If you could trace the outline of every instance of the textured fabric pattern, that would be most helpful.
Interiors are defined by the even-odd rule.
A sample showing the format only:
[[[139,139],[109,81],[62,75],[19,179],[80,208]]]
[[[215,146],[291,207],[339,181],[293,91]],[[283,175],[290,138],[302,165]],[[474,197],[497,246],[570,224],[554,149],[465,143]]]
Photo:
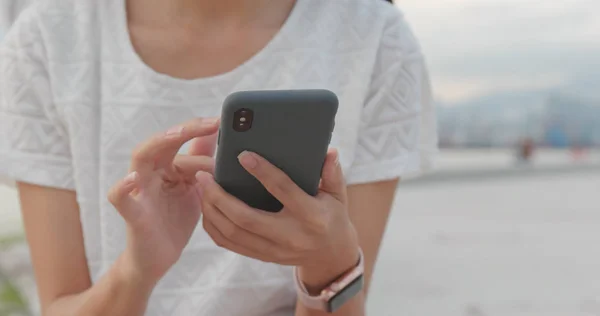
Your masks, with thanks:
[[[237,90],[323,88],[335,91],[341,103],[331,144],[340,149],[340,160],[349,183],[361,183],[406,176],[429,169],[436,146],[435,116],[422,53],[400,12],[385,1],[341,0],[299,0],[283,28],[265,48],[238,68],[218,76],[193,80],[180,80],[154,71],[142,62],[132,47],[127,30],[124,0],[49,0],[34,4],[22,14],[0,47],[0,173],[16,180],[77,191],[88,261],[92,278],[96,281],[124,249],[125,223],[105,198],[112,184],[127,174],[131,150],[150,135],[193,117],[218,115],[225,96]],[[199,225],[180,260],[161,281],[152,296],[147,314],[157,316],[202,315],[257,316],[293,315],[295,297],[291,269],[246,258],[216,247]]]
[[[35,0],[2,0],[0,3],[0,42],[4,35],[15,20],[19,14],[23,9]]]

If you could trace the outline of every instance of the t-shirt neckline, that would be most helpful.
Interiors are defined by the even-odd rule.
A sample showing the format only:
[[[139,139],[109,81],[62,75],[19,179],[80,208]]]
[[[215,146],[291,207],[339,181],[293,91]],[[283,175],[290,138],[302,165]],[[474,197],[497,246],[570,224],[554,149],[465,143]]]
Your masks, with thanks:
[[[292,9],[282,26],[263,48],[241,64],[229,71],[212,76],[195,78],[196,79],[185,79],[176,77],[163,73],[157,71],[144,62],[134,48],[128,26],[127,13],[127,0],[119,0],[118,25],[118,31],[123,36],[118,36],[121,40],[126,53],[134,62],[136,66],[149,76],[165,83],[193,84],[208,83],[215,81],[224,80],[232,77],[257,63],[262,57],[277,49],[277,46],[296,24],[301,14],[305,0],[296,0]]]

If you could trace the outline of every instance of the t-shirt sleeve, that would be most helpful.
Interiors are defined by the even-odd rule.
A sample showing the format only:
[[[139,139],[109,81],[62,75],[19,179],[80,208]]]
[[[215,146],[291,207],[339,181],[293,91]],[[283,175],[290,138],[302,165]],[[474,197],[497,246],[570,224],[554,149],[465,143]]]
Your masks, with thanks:
[[[382,36],[375,63],[369,92],[364,105],[358,139],[353,163],[346,176],[348,184],[364,183],[403,178],[414,177],[432,168],[437,149],[437,128],[435,111],[429,77],[424,58],[418,43],[402,16],[398,13],[388,24]]]
[[[48,72],[48,65],[45,55],[44,45],[38,24],[36,8],[32,7],[23,12],[0,45],[0,182],[10,185],[17,181],[65,189],[74,189],[72,162],[68,134],[54,103]]]

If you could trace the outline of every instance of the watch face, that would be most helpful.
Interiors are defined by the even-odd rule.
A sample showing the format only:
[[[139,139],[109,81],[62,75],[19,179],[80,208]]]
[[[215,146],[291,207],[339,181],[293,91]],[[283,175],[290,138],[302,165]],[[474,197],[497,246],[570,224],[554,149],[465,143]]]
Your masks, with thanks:
[[[364,283],[364,279],[363,274],[353,281],[346,287],[329,300],[327,304],[327,308],[329,313],[335,312],[337,310],[342,306],[349,300],[356,296],[363,288]]]

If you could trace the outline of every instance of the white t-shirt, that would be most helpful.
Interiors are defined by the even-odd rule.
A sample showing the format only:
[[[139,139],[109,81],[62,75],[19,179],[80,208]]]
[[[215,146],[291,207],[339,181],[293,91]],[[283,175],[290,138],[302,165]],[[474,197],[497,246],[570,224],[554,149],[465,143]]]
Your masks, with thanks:
[[[21,11],[34,0],[2,0],[0,3],[0,42],[2,41],[7,31]]]
[[[340,105],[331,145],[340,149],[340,159],[349,185],[408,176],[430,168],[437,145],[435,117],[428,76],[420,48],[399,9],[382,0],[299,0],[283,27],[264,49],[232,71],[212,77],[193,80],[182,80],[158,73],[145,65],[132,48],[126,23],[125,0],[49,0],[35,3],[23,13],[0,47],[0,173],[12,179],[52,187],[76,190],[90,271],[94,282],[105,272],[124,249],[125,223],[106,199],[107,190],[127,173],[132,149],[152,134],[192,118],[219,115],[223,99],[232,92],[240,90],[321,88],[332,90],[339,96]],[[291,268],[249,259],[217,247],[199,225],[180,260],[159,283],[150,300],[147,315],[164,316],[209,315],[245,316],[264,315],[293,315],[295,299]]]

